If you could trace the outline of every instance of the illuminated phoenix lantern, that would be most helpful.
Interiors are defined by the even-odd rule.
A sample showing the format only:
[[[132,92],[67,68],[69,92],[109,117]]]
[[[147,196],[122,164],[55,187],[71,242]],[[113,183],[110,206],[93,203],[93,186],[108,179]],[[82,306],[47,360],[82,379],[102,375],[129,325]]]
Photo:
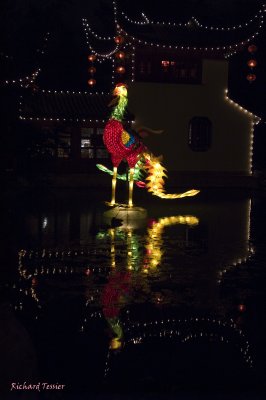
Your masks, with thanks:
[[[104,131],[103,140],[106,147],[111,156],[111,160],[113,165],[113,171],[109,170],[105,167],[98,164],[98,168],[112,175],[112,196],[110,205],[115,206],[116,179],[129,180],[129,186],[128,207],[133,207],[133,188],[134,182],[141,187],[146,187],[149,192],[158,197],[168,199],[173,199],[196,195],[200,191],[194,189],[178,194],[169,194],[165,193],[164,184],[164,178],[167,177],[165,168],[161,163],[160,158],[153,156],[142,142],[140,136],[146,131],[150,131],[146,128],[140,128],[139,133],[130,129],[126,129],[123,124],[124,116],[128,102],[127,95],[127,86],[122,83],[118,83],[112,93],[115,97],[110,104],[114,107],[111,116],[106,125]],[[127,161],[129,168],[129,176],[118,174],[117,170],[122,160]],[[141,179],[144,171],[147,175],[145,184]]]

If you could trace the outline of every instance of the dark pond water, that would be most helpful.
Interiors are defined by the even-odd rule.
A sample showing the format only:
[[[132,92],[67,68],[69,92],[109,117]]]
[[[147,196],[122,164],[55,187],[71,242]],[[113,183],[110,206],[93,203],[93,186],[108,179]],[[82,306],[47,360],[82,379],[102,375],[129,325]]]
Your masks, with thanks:
[[[171,398],[245,398],[262,398],[265,391],[266,354],[265,347],[266,326],[265,321],[266,254],[264,229],[266,212],[264,195],[217,190],[205,190],[196,197],[174,201],[160,200],[137,192],[136,204],[141,206],[130,212],[122,208],[111,211],[102,202],[110,195],[103,192],[62,192],[40,191],[7,196],[2,218],[1,286],[0,311],[1,390],[7,398],[83,398],[106,398],[110,396],[132,398],[154,398],[159,395]],[[13,383],[24,384],[44,383],[66,385],[56,390],[10,390]]]

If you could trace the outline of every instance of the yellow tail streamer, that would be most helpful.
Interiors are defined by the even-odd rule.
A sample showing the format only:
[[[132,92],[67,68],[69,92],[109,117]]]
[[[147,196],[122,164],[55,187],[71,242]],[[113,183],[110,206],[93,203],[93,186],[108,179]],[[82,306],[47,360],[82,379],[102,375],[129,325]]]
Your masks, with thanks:
[[[145,153],[144,156],[147,161],[146,168],[148,173],[148,177],[146,179],[147,183],[146,185],[148,192],[150,192],[154,195],[161,198],[166,199],[174,199],[194,196],[196,195],[201,191],[194,189],[181,193],[175,193],[171,194],[165,193],[164,184],[164,178],[167,178],[166,172],[167,172],[166,168],[161,164],[161,159],[150,154]]]

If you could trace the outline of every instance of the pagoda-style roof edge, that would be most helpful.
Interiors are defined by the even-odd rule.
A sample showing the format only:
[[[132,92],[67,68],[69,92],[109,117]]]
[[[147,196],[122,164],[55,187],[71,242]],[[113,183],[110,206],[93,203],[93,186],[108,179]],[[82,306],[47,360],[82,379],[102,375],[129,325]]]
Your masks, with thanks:
[[[232,99],[230,97],[228,94],[228,89],[226,89],[225,92],[225,100],[229,103],[233,105],[240,111],[244,114],[248,116],[256,126],[258,124],[261,122],[262,118],[253,113]]]
[[[20,99],[19,114],[19,119],[24,120],[38,121],[73,122],[86,122],[105,123],[110,117],[111,113],[111,109],[108,105],[113,98],[112,94],[102,93],[94,93],[82,92],[41,90],[43,91],[27,92],[22,95]],[[127,110],[125,117],[125,121],[132,122],[134,119],[134,115]]]
[[[200,23],[195,17],[191,17],[186,23],[176,23],[153,21],[142,13],[142,21],[135,21],[126,16],[125,12],[117,10],[116,3],[114,0],[114,15],[117,26],[117,34],[124,36],[127,39],[121,48],[131,44],[133,47],[141,45],[154,48],[169,49],[182,52],[186,51],[192,53],[196,51],[203,56],[212,52],[216,57],[225,58],[240,51],[249,43],[253,41],[260,32],[263,26],[263,20],[265,9],[264,5],[249,21],[241,24],[229,27],[206,26]],[[84,27],[87,39],[87,43],[93,53],[103,59],[111,59],[119,48],[114,42],[114,36],[109,36],[103,37],[94,32],[88,24]],[[107,47],[105,43],[109,43]]]

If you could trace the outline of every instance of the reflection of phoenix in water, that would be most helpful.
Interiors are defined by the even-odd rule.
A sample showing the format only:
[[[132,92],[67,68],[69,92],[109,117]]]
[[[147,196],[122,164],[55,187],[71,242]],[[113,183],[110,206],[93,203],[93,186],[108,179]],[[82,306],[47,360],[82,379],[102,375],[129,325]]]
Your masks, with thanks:
[[[116,271],[116,272],[110,275],[108,282],[105,286],[102,294],[101,301],[103,309],[103,314],[109,325],[111,329],[113,337],[110,342],[110,348],[115,350],[121,347],[122,343],[123,335],[123,331],[119,317],[120,310],[123,306],[130,289],[131,273],[128,271],[124,272],[120,272]]]
[[[125,229],[127,248],[127,271],[122,272],[114,269],[116,267],[115,258],[116,247],[115,244],[115,234],[118,229],[110,229],[108,232],[111,238],[111,263],[113,271],[108,282],[104,288],[101,300],[104,315],[112,332],[112,338],[110,342],[110,349],[115,350],[119,349],[122,345],[123,337],[123,330],[119,317],[120,311],[126,302],[128,296],[132,285],[132,274],[136,271],[138,266],[134,264],[132,249],[136,248],[136,243],[134,243],[134,236],[131,229]],[[161,218],[157,221],[152,221],[151,225],[148,229],[146,239],[146,253],[143,258],[141,271],[146,273],[155,268],[160,264],[163,253],[162,249],[163,245],[162,235],[164,227],[176,224],[181,224],[191,226],[196,226],[199,222],[198,217],[186,215],[188,216],[174,216]],[[140,262],[139,258],[134,261]]]
[[[184,224],[189,226],[193,226],[198,225],[199,221],[197,217],[193,216],[173,216],[161,218],[157,221],[153,222],[151,226],[148,230],[146,249],[147,253],[143,267],[144,272],[148,272],[148,269],[157,267],[160,263],[163,252],[162,247],[163,249],[162,233],[164,228],[171,225],[178,224]]]

